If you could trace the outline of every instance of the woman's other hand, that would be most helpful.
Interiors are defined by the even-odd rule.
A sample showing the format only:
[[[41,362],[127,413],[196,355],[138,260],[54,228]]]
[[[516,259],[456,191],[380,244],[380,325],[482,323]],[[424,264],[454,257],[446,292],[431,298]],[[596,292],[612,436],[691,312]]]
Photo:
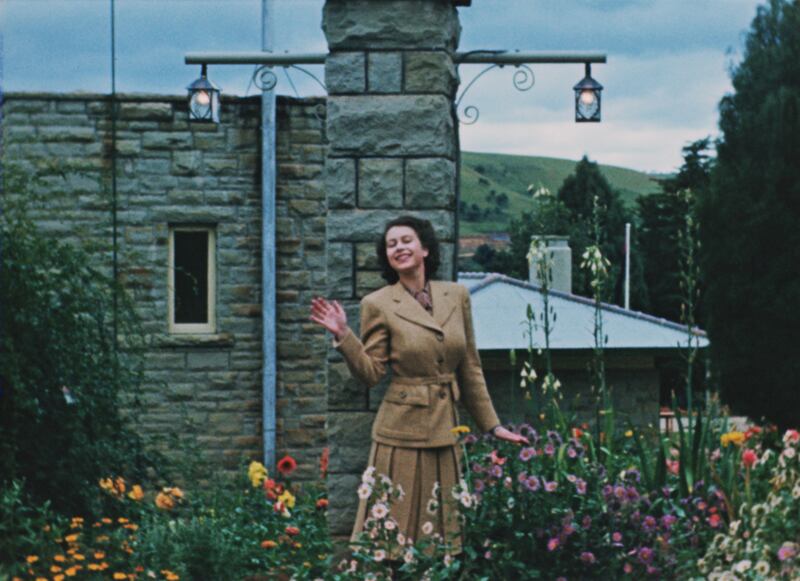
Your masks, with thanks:
[[[507,429],[502,426],[499,426],[494,429],[493,434],[496,438],[508,441],[514,443],[523,443],[527,445],[530,443],[527,438],[519,434],[514,433]]]
[[[312,298],[311,305],[311,313],[310,320],[326,329],[333,334],[338,342],[344,337],[348,328],[346,313],[338,301],[328,301],[324,298],[320,297]]]

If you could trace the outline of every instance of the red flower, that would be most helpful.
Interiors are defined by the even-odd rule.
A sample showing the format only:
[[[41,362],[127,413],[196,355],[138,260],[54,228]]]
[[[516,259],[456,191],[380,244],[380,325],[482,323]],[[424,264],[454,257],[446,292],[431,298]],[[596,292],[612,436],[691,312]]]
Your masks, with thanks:
[[[708,519],[708,522],[712,528],[718,528],[721,522],[721,518],[719,514],[716,513],[711,515]]]
[[[329,461],[329,448],[327,447],[323,449],[322,454],[320,458],[320,473],[322,479],[326,478],[328,469]]]
[[[285,477],[289,476],[297,467],[297,463],[296,460],[287,454],[287,455],[277,462],[277,470]]]
[[[754,435],[761,433],[761,428],[757,426],[753,426],[749,428],[748,428],[746,432],[745,433],[745,440],[749,439]]]
[[[574,428],[573,427],[572,432],[574,438],[579,439],[583,436],[584,432],[580,429],[578,428]]]
[[[328,499],[326,498],[320,498],[316,503],[316,508],[319,509],[323,509],[328,507],[329,503]]]
[[[291,536],[295,536],[299,534],[300,532],[299,528],[298,528],[294,526],[288,526],[284,529],[286,533]]]
[[[742,454],[742,462],[744,466],[748,469],[752,468],[758,459],[757,455],[755,451],[751,449],[745,449]]]

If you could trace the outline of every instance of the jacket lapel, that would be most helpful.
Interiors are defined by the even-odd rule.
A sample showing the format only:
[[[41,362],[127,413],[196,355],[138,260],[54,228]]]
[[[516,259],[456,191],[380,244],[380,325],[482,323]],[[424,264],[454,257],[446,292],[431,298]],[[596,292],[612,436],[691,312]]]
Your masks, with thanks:
[[[438,319],[434,319],[430,315],[411,295],[399,281],[393,285],[392,298],[395,304],[395,311],[397,315],[407,320],[433,330],[442,332],[442,329],[438,323]],[[437,310],[436,296],[432,297],[434,308],[434,314]],[[433,288],[433,282],[431,285],[431,293],[434,294]]]
[[[445,285],[441,284],[437,281],[430,281],[433,306],[433,314],[435,320],[443,329],[455,309],[457,302]]]

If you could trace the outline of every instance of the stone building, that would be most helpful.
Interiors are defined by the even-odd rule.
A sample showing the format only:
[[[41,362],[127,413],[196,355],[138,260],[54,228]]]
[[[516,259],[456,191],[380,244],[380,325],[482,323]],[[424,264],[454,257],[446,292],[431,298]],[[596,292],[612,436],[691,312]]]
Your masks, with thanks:
[[[220,124],[190,124],[185,96],[116,95],[118,118],[112,122],[110,96],[98,94],[4,94],[2,164],[38,178],[29,182],[35,220],[51,236],[90,245],[97,265],[112,272],[115,238],[118,275],[133,297],[147,337],[143,427],[155,436],[176,430],[196,440],[210,464],[233,472],[244,459],[262,458],[262,414],[261,163],[260,98],[223,97]],[[460,30],[456,5],[469,5],[464,0],[327,0],[321,22],[330,48],[325,68],[328,99],[278,98],[276,143],[277,377],[276,410],[276,452],[298,458],[298,478],[315,478],[321,450],[330,447],[330,520],[335,534],[348,532],[355,504],[355,484],[367,458],[370,422],[383,394],[381,388],[369,392],[353,382],[323,331],[308,321],[308,306],[312,296],[323,295],[342,301],[357,332],[359,298],[382,284],[373,253],[375,237],[385,221],[403,211],[431,219],[444,246],[440,278],[453,280],[456,232],[458,126],[452,101],[459,81],[454,61]]]

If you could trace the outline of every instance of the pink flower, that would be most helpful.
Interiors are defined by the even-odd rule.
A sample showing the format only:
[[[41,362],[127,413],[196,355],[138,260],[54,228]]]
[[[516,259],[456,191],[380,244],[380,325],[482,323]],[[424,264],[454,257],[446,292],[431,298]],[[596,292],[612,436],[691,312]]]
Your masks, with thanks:
[[[711,527],[714,528],[720,527],[719,526],[721,522],[721,518],[719,514],[715,513],[710,516],[707,520]]]
[[[755,451],[751,449],[745,449],[742,454],[742,464],[748,469],[752,468],[758,460],[758,457]]]
[[[626,562],[623,567],[623,571],[627,574],[631,574],[633,570],[633,567],[631,563],[627,562]]]
[[[784,543],[778,551],[778,558],[781,562],[795,557],[797,553],[796,546],[794,543],[786,542],[788,543]]]
[[[555,537],[550,539],[549,540],[547,544],[547,550],[551,552],[557,549],[560,543],[558,538]]]
[[[800,441],[800,432],[794,429],[789,429],[791,430],[787,430],[783,438],[784,443],[788,443],[792,442],[795,443]]]
[[[680,462],[676,460],[670,460],[665,460],[666,464],[668,470],[671,474],[678,475],[679,473]]]
[[[492,450],[491,454],[490,452],[490,457],[493,464],[499,465],[503,465],[506,461],[508,459],[498,456],[498,455],[496,450]]]
[[[591,564],[595,563],[596,559],[593,553],[588,551],[581,553],[580,558],[583,563],[587,564]]]
[[[530,459],[536,455],[535,449],[531,447],[526,447],[521,450],[519,455],[519,459],[525,462],[529,461]]]
[[[544,486],[545,490],[548,492],[553,492],[557,490],[558,484],[556,481],[545,481]]]

